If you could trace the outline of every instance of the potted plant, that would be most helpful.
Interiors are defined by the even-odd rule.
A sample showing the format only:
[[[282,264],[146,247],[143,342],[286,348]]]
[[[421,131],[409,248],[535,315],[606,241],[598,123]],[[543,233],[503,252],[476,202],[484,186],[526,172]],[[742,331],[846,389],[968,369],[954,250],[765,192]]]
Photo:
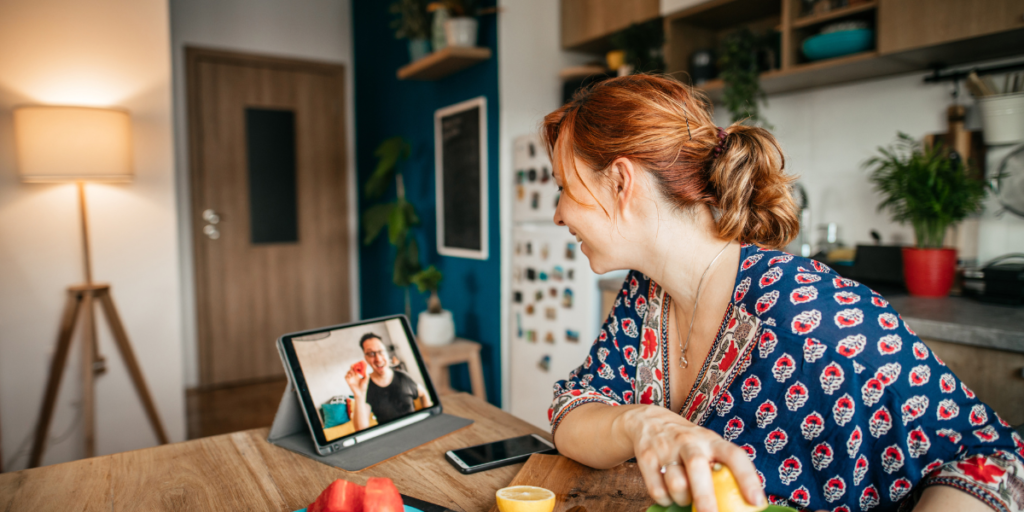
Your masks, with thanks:
[[[771,54],[768,42],[771,36],[758,36],[748,29],[744,28],[731,33],[723,38],[718,61],[719,76],[724,83],[722,102],[732,114],[732,122],[746,121],[755,124],[767,124],[765,119],[760,115],[759,102],[767,103],[766,93],[761,89],[759,78],[763,67],[759,56],[766,53]]]
[[[451,313],[442,309],[436,291],[443,275],[433,265],[423,270],[419,260],[418,245],[410,229],[419,225],[419,218],[413,205],[406,199],[403,173],[398,167],[399,162],[409,158],[411,151],[409,143],[403,137],[392,137],[382,142],[375,151],[379,163],[366,183],[364,194],[368,200],[378,199],[384,194],[393,178],[396,186],[396,201],[373,204],[363,213],[363,226],[365,231],[364,246],[372,243],[386,227],[390,244],[396,248],[392,282],[405,290],[405,315],[411,319],[411,304],[408,287],[415,283],[421,291],[432,291],[428,303],[428,311],[431,315],[424,325],[421,313],[418,332],[426,327],[429,331],[426,343],[441,344],[449,342],[454,338],[454,326]]]
[[[398,15],[391,23],[391,28],[395,30],[395,38],[400,39],[409,39],[408,46],[411,61],[415,61],[430,53],[429,24],[427,17],[427,8],[425,0],[397,0],[390,5],[390,13]]]
[[[895,142],[887,148],[879,148],[880,155],[871,158],[862,165],[871,171],[870,180],[883,198],[877,209],[890,211],[894,220],[902,224],[910,221],[914,229],[916,243],[914,247],[903,247],[903,267],[906,286],[912,295],[934,297],[947,296],[952,285],[956,264],[956,249],[942,247],[947,228],[959,222],[971,214],[980,211],[989,185],[983,181],[971,178],[963,159],[953,158],[939,143],[927,148],[904,133],[899,133]]]
[[[450,18],[445,21],[445,31],[448,46],[465,47],[475,47],[477,42],[478,26],[478,21],[475,16],[479,13],[476,0],[445,0],[444,2],[451,14]]]
[[[454,341],[454,325],[451,312],[442,308],[437,292],[438,286],[443,277],[441,272],[432,265],[412,276],[412,282],[416,285],[420,292],[430,292],[426,310],[419,313],[416,330],[418,340],[427,345],[443,345]]]

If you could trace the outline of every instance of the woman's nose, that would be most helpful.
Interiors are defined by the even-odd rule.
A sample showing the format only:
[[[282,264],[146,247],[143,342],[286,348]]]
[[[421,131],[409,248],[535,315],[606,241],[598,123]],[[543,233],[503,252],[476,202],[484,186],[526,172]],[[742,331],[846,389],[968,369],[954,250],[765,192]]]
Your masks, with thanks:
[[[556,225],[561,226],[565,226],[565,224],[562,218],[560,211],[560,207],[556,206],[555,212],[553,216],[553,220]]]

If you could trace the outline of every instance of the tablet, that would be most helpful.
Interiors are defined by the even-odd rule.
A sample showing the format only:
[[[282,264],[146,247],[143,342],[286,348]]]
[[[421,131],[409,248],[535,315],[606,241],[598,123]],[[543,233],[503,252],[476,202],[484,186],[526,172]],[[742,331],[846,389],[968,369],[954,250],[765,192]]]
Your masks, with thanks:
[[[417,347],[407,319],[403,314],[284,335],[277,342],[284,366],[292,382],[318,454],[325,455],[345,449],[392,431],[407,427],[442,412],[442,407]]]

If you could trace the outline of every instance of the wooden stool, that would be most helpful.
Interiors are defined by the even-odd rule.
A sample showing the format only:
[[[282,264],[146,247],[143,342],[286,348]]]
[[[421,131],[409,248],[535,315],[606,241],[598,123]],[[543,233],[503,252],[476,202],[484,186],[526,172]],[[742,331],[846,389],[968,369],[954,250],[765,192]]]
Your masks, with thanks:
[[[477,342],[456,338],[451,344],[440,346],[419,345],[429,372],[439,394],[453,393],[450,384],[450,376],[449,367],[464,362],[468,364],[472,390],[473,395],[486,401],[486,395],[480,355],[481,345]]]

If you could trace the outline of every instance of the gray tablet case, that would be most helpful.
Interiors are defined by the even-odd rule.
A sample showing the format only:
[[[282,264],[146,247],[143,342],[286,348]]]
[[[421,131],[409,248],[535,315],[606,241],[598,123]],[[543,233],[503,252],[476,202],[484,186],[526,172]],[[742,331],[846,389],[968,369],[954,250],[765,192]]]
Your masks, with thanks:
[[[305,417],[290,379],[289,379],[267,440],[271,443],[323,463],[349,471],[359,471],[472,424],[472,420],[446,414],[438,414],[408,426],[355,445],[337,452],[322,456],[317,453]]]

